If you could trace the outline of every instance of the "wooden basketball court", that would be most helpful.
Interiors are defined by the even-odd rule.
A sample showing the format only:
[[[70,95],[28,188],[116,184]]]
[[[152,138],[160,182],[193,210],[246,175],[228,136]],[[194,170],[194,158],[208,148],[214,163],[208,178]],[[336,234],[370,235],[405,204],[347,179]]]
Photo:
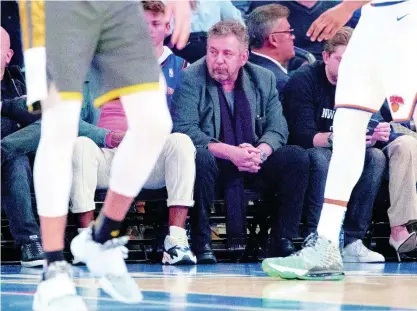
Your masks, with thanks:
[[[115,302],[98,288],[95,280],[91,278],[84,267],[72,267],[79,292],[86,300],[91,311],[108,310],[185,310],[189,311],[210,310],[233,310],[244,311],[267,310],[333,310],[417,310],[417,262],[412,263],[360,264],[346,264],[347,275],[344,281],[333,282],[311,281],[285,281],[268,277],[262,270],[260,264],[220,264],[213,266],[192,266],[175,267],[156,264],[129,264],[129,270],[144,291],[144,301],[137,305],[127,305]],[[1,310],[14,311],[30,311],[34,292],[42,273],[41,269],[29,268],[13,265],[2,265],[1,270]]]

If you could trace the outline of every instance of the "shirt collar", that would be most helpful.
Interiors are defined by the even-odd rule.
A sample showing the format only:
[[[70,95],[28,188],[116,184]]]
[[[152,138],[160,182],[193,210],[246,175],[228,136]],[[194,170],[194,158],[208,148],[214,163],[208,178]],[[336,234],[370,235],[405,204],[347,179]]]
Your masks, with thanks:
[[[163,52],[159,58],[158,59],[159,64],[161,65],[172,53],[172,52],[167,46],[163,46]]]
[[[284,67],[276,60],[266,55],[256,52],[252,51],[252,53],[261,57],[263,57],[271,61],[277,65],[285,74],[288,74],[288,70]]]

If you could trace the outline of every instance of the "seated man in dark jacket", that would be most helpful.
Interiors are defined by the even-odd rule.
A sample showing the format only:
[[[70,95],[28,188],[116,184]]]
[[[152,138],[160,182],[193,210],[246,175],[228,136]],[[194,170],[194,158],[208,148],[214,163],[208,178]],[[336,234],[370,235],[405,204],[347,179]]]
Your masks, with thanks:
[[[4,137],[12,133],[20,128],[36,121],[40,117],[31,115],[27,110],[25,103],[26,99],[26,89],[23,74],[18,66],[9,66],[13,58],[14,52],[10,47],[10,37],[6,30],[1,26],[1,104],[0,108],[1,112],[1,137]]]
[[[332,152],[332,129],[334,113],[335,95],[339,64],[352,33],[352,29],[345,27],[326,43],[323,54],[324,63],[320,61],[311,65],[307,65],[295,72],[288,82],[284,92],[284,112],[289,124],[290,136],[290,142],[308,149],[310,157],[310,180],[306,195],[305,207],[307,222],[307,232],[310,233],[316,230],[323,204],[326,178]],[[390,132],[389,124],[375,122],[377,125],[372,135],[368,135],[366,143],[368,147],[363,174],[353,191],[348,207],[344,224],[345,235],[344,239],[343,260],[347,262],[374,262],[385,261],[383,256],[366,248],[362,242],[372,219],[373,205],[381,183],[386,163],[383,152],[379,149],[372,147],[379,141],[389,140]]]
[[[277,4],[272,4],[263,6],[257,8],[249,14],[246,20],[249,36],[249,40],[251,51],[249,61],[262,67],[271,70],[275,75],[277,82],[277,88],[280,95],[283,91],[286,84],[289,78],[288,71],[288,62],[295,56],[294,45],[294,36],[292,32],[291,26],[288,21],[289,11],[287,7]]]
[[[1,186],[1,206],[9,222],[10,230],[16,246],[20,247],[21,251],[21,265],[29,267],[43,265],[44,253],[40,241],[40,229],[38,224],[35,219],[31,205],[30,187],[31,183],[31,170],[28,157],[16,155],[13,160],[3,164],[4,153],[2,149],[1,155],[2,159],[1,176],[2,181]],[[13,136],[13,133],[39,119],[39,116],[33,116],[27,111],[26,102],[26,90],[24,82],[24,78],[18,66],[8,67],[15,52],[10,47],[10,39],[9,35],[3,27],[1,29],[1,139]],[[29,193],[28,197],[20,195],[25,192]]]
[[[322,52],[324,41],[312,41],[306,34],[312,23],[323,13],[337,5],[341,1],[322,1],[314,0],[304,1],[298,0],[284,1],[280,0],[279,4],[288,8],[291,13],[288,19],[289,23],[294,27],[295,45],[300,48],[306,50],[314,55],[317,60],[322,60]],[[278,1],[252,1],[249,11],[251,12],[258,7],[268,4],[275,3]],[[346,25],[354,27],[357,22],[358,17],[355,15]]]
[[[196,162],[195,207],[190,210],[192,229],[192,246],[197,258],[197,262],[215,262],[210,245],[209,209],[215,198],[216,185],[224,194],[227,210],[227,231],[229,248],[240,248],[244,244],[245,222],[244,183],[250,181],[257,185],[259,189],[277,195],[278,202],[271,211],[272,219],[271,241],[269,251],[270,256],[290,254],[295,250],[291,240],[298,235],[303,199],[308,180],[309,160],[306,151],[297,146],[286,146],[288,134],[287,124],[283,114],[277,91],[275,78],[272,72],[247,62],[248,56],[248,36],[244,27],[236,22],[223,21],[214,25],[209,32],[208,41],[207,56],[184,70],[172,101],[172,112],[175,132],[182,132],[191,138],[197,149]]]

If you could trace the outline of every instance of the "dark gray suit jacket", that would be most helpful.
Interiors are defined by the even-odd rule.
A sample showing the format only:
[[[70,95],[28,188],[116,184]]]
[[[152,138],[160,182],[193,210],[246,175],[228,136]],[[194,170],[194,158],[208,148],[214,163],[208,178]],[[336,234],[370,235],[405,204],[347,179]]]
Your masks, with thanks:
[[[206,148],[209,142],[219,142],[221,117],[218,92],[216,83],[209,75],[204,57],[202,59],[183,70],[173,96],[171,110],[174,126],[173,131],[183,133],[189,136],[196,147]],[[268,70],[248,62],[243,68],[243,88],[250,104],[252,114],[253,140],[257,146],[262,143],[268,144],[274,151],[287,143],[288,135],[287,123],[284,117],[276,88],[276,82],[274,74]]]

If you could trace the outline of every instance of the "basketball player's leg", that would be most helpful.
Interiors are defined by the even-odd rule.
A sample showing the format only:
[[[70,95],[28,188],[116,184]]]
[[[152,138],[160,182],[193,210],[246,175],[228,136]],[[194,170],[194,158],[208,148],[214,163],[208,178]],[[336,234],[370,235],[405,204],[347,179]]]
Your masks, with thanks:
[[[35,159],[34,168],[34,183],[36,195],[38,213],[40,217],[42,236],[42,241],[48,264],[57,261],[65,260],[63,255],[64,243],[64,236],[66,225],[66,217],[68,210],[68,199],[71,180],[71,163],[68,159],[72,153],[72,147],[78,132],[78,125],[81,106],[81,100],[61,100],[56,88],[53,84],[50,89],[48,98],[42,104],[42,111],[41,136]]]
[[[126,237],[118,238],[120,226],[133,200],[137,195],[148,178],[171,130],[172,125],[166,101],[165,83],[160,83],[160,71],[146,26],[141,15],[141,6],[136,2],[111,2],[107,12],[114,12],[114,16],[108,21],[98,46],[98,53],[95,62],[101,74],[102,84],[107,88],[101,90],[101,95],[95,100],[98,106],[115,99],[119,98],[124,108],[128,123],[128,130],[114,157],[110,175],[109,188],[103,208],[95,224],[75,238],[71,244],[71,250],[78,259],[85,262],[92,273],[99,277],[103,289],[115,299],[128,303],[137,303],[143,298],[136,283],[128,273],[123,257],[124,245],[127,241]]]
[[[373,49],[369,48],[369,44],[363,44],[369,38],[369,22],[366,15],[356,29],[348,45],[339,69],[338,84],[336,94],[336,105],[337,109],[333,123],[334,138],[332,159],[330,163],[325,192],[325,201],[317,230],[318,234],[309,240],[299,256],[266,260],[263,264],[264,270],[272,276],[278,275],[284,278],[317,279],[338,279],[343,278],[343,265],[338,247],[338,240],[346,209],[351,193],[359,178],[363,169],[365,154],[366,128],[372,113],[378,111],[384,100],[384,94],[378,78],[376,69],[373,65]],[[330,262],[327,258],[331,258]]]
[[[351,53],[344,59],[342,76],[336,95],[336,106],[338,106],[333,126],[335,139],[332,158],[329,169],[325,193],[325,200],[318,228],[318,234],[325,237],[333,242],[337,241],[347,202],[354,187],[359,178],[362,171],[365,151],[365,147],[362,143],[371,113],[379,111],[385,98],[391,103],[391,110],[394,121],[407,121],[411,119],[417,100],[417,88],[415,78],[417,67],[415,60],[415,52],[417,48],[417,4],[412,2],[404,3],[378,8],[367,8],[373,11],[375,17],[369,20],[374,24],[367,26],[368,30],[383,25],[389,21],[386,33],[378,38],[374,46],[369,48],[368,52],[374,50],[368,61],[375,64],[384,64],[384,66],[367,66],[360,61],[360,55],[355,56],[355,63],[363,65],[366,73],[362,72],[359,76],[354,77],[354,72],[349,73],[347,66],[356,69]],[[346,79],[358,79],[362,86],[356,86]],[[344,108],[357,108],[345,104],[360,106],[357,110],[340,109]],[[396,17],[407,14],[405,19],[397,20]],[[355,91],[356,95],[347,93]],[[338,181],[343,180],[342,186]],[[359,77],[366,74],[368,77]],[[362,53],[367,53],[363,48]],[[368,33],[374,38],[374,34]]]
[[[75,286],[70,277],[70,265],[65,261],[63,253],[66,222],[72,173],[71,168],[72,148],[78,132],[78,124],[81,107],[83,82],[90,65],[95,44],[86,44],[93,36],[89,21],[83,24],[81,19],[74,25],[74,19],[80,16],[70,16],[71,8],[58,2],[34,2],[29,1],[20,3],[22,15],[22,29],[27,42],[33,42],[32,46],[25,46],[29,52],[24,54],[30,56],[30,51],[43,51],[35,55],[35,59],[25,58],[28,63],[28,69],[32,68],[32,64],[38,60],[48,64],[43,69],[45,78],[43,82],[46,86],[46,71],[50,82],[49,87],[42,101],[42,112],[41,137],[34,165],[34,180],[38,212],[40,216],[43,246],[47,260],[42,281],[39,285],[35,294],[33,308],[37,310],[55,309],[62,310],[69,304],[79,310],[87,310],[84,302],[77,296]],[[84,41],[76,48],[73,44],[80,36],[70,37],[75,32],[83,35]],[[28,85],[28,99],[30,102],[29,90],[34,85]],[[80,2],[69,4],[75,7]],[[90,32],[85,34],[87,27]],[[80,59],[79,54],[85,57]]]

